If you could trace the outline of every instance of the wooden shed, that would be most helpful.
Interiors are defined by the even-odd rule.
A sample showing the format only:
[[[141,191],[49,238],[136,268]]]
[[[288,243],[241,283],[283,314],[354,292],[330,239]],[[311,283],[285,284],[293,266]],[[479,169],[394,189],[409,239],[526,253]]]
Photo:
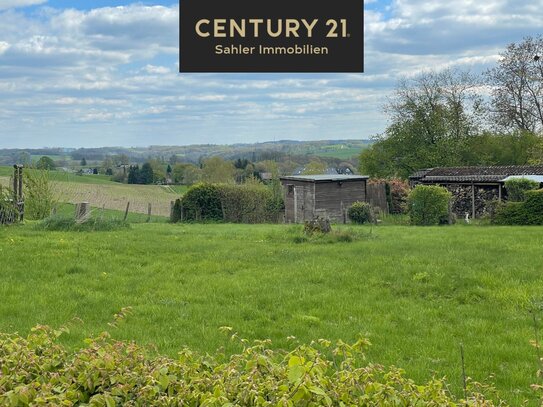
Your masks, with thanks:
[[[347,222],[346,211],[356,201],[366,201],[368,176],[342,175],[335,175],[321,175],[289,176],[281,178],[285,196],[285,222],[290,223],[301,223],[307,220],[311,220],[318,216],[328,217],[332,222],[343,223]]]

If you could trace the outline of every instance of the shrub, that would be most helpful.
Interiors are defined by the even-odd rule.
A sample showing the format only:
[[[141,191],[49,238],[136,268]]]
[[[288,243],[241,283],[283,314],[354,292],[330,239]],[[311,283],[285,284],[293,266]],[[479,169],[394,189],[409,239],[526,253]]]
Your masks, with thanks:
[[[368,223],[373,221],[373,211],[371,206],[369,203],[357,201],[357,202],[353,203],[348,210],[348,217],[353,223],[360,224]]]
[[[170,222],[175,223],[181,221],[181,217],[182,207],[181,199],[176,199],[173,208],[172,213],[170,218]]]
[[[498,206],[494,219],[494,223],[498,225],[522,225],[526,224],[526,218],[523,203],[521,202],[510,202]]]
[[[183,197],[181,202],[183,207],[184,215],[184,220],[189,221],[219,221],[223,220],[223,215],[220,189],[218,185],[200,183],[190,188]]]
[[[331,232],[332,230],[329,218],[317,217],[319,218],[309,221],[305,221],[304,226],[304,234],[310,236],[317,234],[326,234]]]
[[[515,178],[509,180],[505,182],[505,187],[507,191],[508,200],[515,202],[520,202],[525,200],[527,191],[534,190],[539,188],[539,183],[525,178]]]
[[[408,199],[408,205],[411,224],[416,225],[435,225],[448,222],[449,202],[452,194],[443,187],[435,186],[417,185],[410,193]]]
[[[270,349],[270,341],[255,341],[251,346],[244,340],[240,341],[243,351],[228,358],[223,356],[201,355],[189,349],[183,349],[175,360],[164,357],[151,357],[145,349],[133,343],[113,341],[107,333],[86,342],[85,347],[73,353],[58,342],[62,332],[38,325],[26,338],[16,335],[0,335],[0,365],[5,373],[0,381],[0,405],[15,406],[23,405],[158,406],[186,405],[191,406],[352,406],[360,405],[373,406],[418,405],[448,406],[483,405],[490,407],[495,404],[475,391],[470,383],[468,400],[456,400],[450,393],[444,380],[434,379],[421,386],[405,376],[401,369],[366,363],[364,353],[370,343],[366,339],[360,339],[351,345],[340,341],[336,343],[321,339],[309,345],[300,345],[289,352]]]
[[[394,178],[392,179],[386,180],[386,184],[387,198],[389,205],[389,212],[392,214],[405,214],[407,211],[407,201],[410,189],[409,183],[404,180]]]
[[[407,214],[407,199],[410,189],[409,183],[407,181],[397,178],[383,179],[375,178],[368,181],[372,184],[384,184],[386,199],[390,214]]]
[[[525,200],[522,202],[509,202],[498,207],[495,218],[494,223],[500,225],[543,225],[543,190],[538,190],[534,191],[525,191]]]
[[[63,216],[61,215],[55,215],[57,216],[52,216],[44,220],[37,225],[37,228],[41,230],[52,231],[75,231],[79,232],[92,231],[114,231],[128,228],[131,226],[126,222],[119,219],[112,219],[90,218],[84,222],[77,222],[74,217]]]

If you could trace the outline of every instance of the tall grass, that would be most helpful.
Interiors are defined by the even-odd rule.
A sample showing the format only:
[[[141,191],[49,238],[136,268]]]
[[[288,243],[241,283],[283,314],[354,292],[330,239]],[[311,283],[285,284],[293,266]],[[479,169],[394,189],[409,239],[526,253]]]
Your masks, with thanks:
[[[54,191],[53,186],[49,178],[48,171],[41,170],[36,170],[32,171],[28,171],[23,175],[24,185],[25,209],[25,216],[27,219],[36,220],[44,219],[50,215],[53,208],[57,202],[57,198]]]

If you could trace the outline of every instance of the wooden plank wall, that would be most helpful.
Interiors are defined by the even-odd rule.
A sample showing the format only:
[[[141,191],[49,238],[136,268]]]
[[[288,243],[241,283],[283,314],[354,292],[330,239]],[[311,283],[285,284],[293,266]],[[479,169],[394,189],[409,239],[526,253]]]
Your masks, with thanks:
[[[386,188],[384,183],[373,183],[367,185],[368,201],[372,207],[378,208],[385,213],[389,213],[388,203],[386,197]]]
[[[366,181],[357,181],[353,182],[340,182],[320,183],[316,184],[315,201],[315,208],[322,213],[326,213],[326,215],[332,222],[339,223],[346,221],[346,211],[354,202],[359,201],[364,202],[366,198]]]

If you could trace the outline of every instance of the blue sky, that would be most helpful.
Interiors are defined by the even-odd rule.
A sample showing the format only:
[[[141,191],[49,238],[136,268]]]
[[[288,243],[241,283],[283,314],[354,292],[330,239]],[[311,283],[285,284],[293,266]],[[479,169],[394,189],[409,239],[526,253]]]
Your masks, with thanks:
[[[205,143],[221,144],[289,139],[307,140],[352,138],[365,139],[383,131],[388,123],[382,108],[398,80],[431,69],[456,68],[478,73],[494,65],[507,44],[540,34],[543,20],[543,0],[512,1],[504,0],[439,2],[426,0],[365,1],[365,74],[190,74],[178,74],[178,1],[138,1],[0,0],[0,148],[57,146],[74,147],[171,145]]]

